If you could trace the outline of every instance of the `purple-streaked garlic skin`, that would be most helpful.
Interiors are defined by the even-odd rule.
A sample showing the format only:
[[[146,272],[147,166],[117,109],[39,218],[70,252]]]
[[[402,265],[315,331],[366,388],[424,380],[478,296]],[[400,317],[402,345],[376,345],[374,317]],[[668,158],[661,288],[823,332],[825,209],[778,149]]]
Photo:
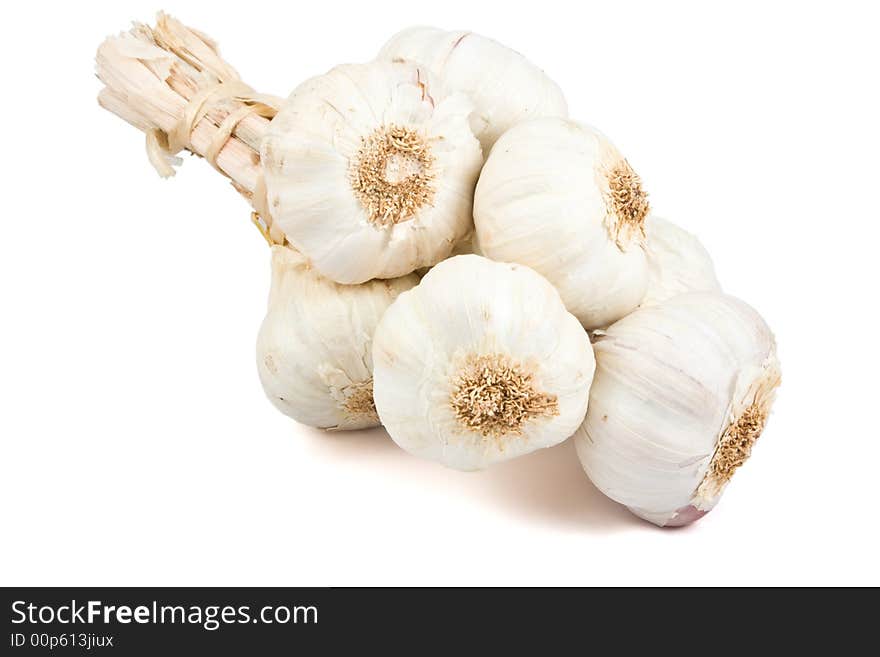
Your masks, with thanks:
[[[659,513],[655,514],[635,507],[626,507],[632,514],[645,521],[655,525],[661,528],[679,528],[691,525],[709,513],[714,506],[706,509],[699,509],[692,504],[686,504],[673,512]]]
[[[706,510],[699,510],[691,504],[678,510],[674,516],[662,527],[677,528],[687,526],[697,521],[706,515],[710,511]]]
[[[746,462],[767,421],[781,374],[772,331],[755,311],[737,299],[713,292],[696,292],[677,296],[653,306],[643,307],[603,331],[593,342],[597,363],[586,420],[575,436],[576,451],[587,474],[600,490],[639,517],[663,528],[690,525],[715,506],[736,470]]]

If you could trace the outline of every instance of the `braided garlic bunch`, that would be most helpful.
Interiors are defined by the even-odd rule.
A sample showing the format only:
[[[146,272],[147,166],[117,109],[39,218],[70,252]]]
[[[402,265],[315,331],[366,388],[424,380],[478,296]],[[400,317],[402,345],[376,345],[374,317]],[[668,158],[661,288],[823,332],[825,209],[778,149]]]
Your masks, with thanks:
[[[253,205],[252,219],[271,246],[272,288],[257,347],[258,374],[269,398],[281,411],[306,424],[327,429],[357,429],[383,424],[393,440],[407,451],[457,469],[473,470],[559,443],[574,434],[583,468],[601,491],[658,525],[685,525],[710,510],[764,428],[780,376],[773,335],[754,309],[721,293],[710,257],[694,236],[653,215],[642,181],[630,163],[600,131],[570,119],[560,87],[520,54],[474,33],[415,27],[395,35],[369,63],[343,65],[302,82],[286,100],[254,92],[220,56],[212,40],[161,13],[154,28],[141,25],[104,43],[96,55],[102,105],[146,133],[148,157],[161,176],[173,175],[181,149],[205,157]]]

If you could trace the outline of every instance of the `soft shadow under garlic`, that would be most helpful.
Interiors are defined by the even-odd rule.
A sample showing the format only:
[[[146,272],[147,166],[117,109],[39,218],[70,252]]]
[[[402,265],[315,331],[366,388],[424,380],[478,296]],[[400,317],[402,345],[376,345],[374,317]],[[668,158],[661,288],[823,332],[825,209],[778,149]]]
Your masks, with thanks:
[[[414,458],[395,445],[385,430],[381,428],[330,433],[302,426],[315,456],[329,469],[340,462],[359,463],[365,468],[380,468],[384,479],[404,494],[410,482],[418,482],[419,487],[432,486],[443,487],[451,494],[525,520],[573,532],[609,532],[651,526],[632,515],[622,506],[605,497],[592,485],[583,472],[571,440],[477,472],[460,472],[440,467],[435,463]]]
[[[574,531],[614,531],[649,526],[633,516],[625,508],[606,497],[594,487],[584,473],[577,458],[572,440],[569,440],[557,446],[540,450],[520,458],[494,466],[491,470],[475,474],[482,482],[475,481],[475,487],[485,493],[485,497],[507,512],[526,518],[533,523],[540,523]]]

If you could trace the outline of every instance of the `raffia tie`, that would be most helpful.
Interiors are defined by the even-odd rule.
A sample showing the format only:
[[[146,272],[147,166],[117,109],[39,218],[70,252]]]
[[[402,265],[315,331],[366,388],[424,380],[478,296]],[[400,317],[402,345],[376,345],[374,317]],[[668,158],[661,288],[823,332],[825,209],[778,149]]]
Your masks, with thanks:
[[[252,114],[272,120],[279,110],[280,100],[272,96],[256,93],[249,86],[238,80],[229,80],[201,90],[188,101],[183,114],[175,127],[169,133],[157,128],[147,133],[146,140],[148,159],[161,177],[169,177],[175,174],[174,164],[179,165],[182,161],[175,155],[185,149],[195,152],[190,140],[196,125],[205,117],[212,107],[226,100],[232,100],[243,104],[224,118],[213,135],[203,156],[220,174],[227,175],[217,163],[217,157],[232,135],[239,123]],[[251,199],[254,209],[252,220],[269,244],[284,244],[286,239],[282,231],[273,222],[269,210],[264,175],[259,172]]]

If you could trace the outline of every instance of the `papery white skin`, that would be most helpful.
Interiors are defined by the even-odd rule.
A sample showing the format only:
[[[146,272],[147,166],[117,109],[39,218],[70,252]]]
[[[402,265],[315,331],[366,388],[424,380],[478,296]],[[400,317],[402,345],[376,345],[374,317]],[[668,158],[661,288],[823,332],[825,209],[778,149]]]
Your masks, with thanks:
[[[721,287],[716,276],[712,259],[697,237],[673,223],[660,217],[650,216],[646,223],[646,249],[648,268],[648,279],[647,290],[641,306],[654,305],[679,294],[696,291],[713,292],[721,292]]]
[[[483,255],[479,248],[475,233],[471,233],[456,244],[450,256],[451,257],[462,255]],[[431,268],[424,268],[415,272],[422,278]]]
[[[576,319],[566,311],[556,291],[545,279],[526,267],[494,262],[476,255],[463,255],[446,260],[430,270],[417,287],[400,295],[386,312],[376,331],[373,351],[375,400],[380,419],[394,441],[406,451],[459,470],[475,470],[562,442],[574,432],[585,415],[595,363],[588,337]],[[557,396],[559,414],[552,417],[539,417],[525,423],[521,435],[509,434],[494,439],[461,427],[450,404],[451,381],[468,355],[503,353],[515,361],[535,367],[536,389]]]
[[[473,104],[463,93],[448,94],[425,69],[409,63],[374,62],[369,64],[340,66],[297,87],[271,124],[261,150],[269,203],[273,217],[292,244],[308,258],[319,272],[334,281],[351,284],[378,278],[394,278],[436,263],[449,255],[455,244],[471,230],[473,190],[482,160],[481,149],[468,124]],[[431,204],[418,210],[414,218],[382,228],[373,225],[351,185],[350,163],[367,137],[380,127],[394,124],[415,130],[429,143],[434,159],[434,197]]]
[[[464,255],[482,255],[475,233],[472,233],[456,244],[451,256]]]
[[[402,59],[414,61],[425,65],[435,74],[443,78],[452,89],[466,93],[474,100],[475,109],[471,125],[481,142],[485,156],[502,133],[525,118],[545,116],[568,116],[567,104],[560,88],[542,71],[519,53],[489,38],[466,31],[448,31],[431,27],[414,27],[402,31],[392,37],[383,47],[378,58],[387,60]]]
[[[688,293],[636,311],[608,328],[594,344],[597,365],[587,417],[575,436],[578,455],[590,479],[606,495],[629,508],[633,513],[658,525],[675,525],[694,520],[715,506],[723,490],[699,491],[722,433],[759,394],[769,403],[780,376],[773,334],[757,312],[737,298],[715,293]]]
[[[375,329],[383,313],[398,295],[419,283],[415,275],[348,286],[337,284],[319,275],[302,255],[287,247],[273,246],[272,251],[272,282],[267,313],[260,329],[257,342],[257,365],[264,391],[272,403],[283,413],[304,424],[325,429],[357,429],[379,425],[376,414],[352,413],[346,406],[347,398],[370,387],[372,379],[372,340]]]
[[[597,169],[620,155],[607,139],[594,129],[568,120],[545,118],[521,122],[502,136],[495,145],[482,170],[475,194],[474,217],[479,244],[483,253],[494,260],[519,263],[533,268],[556,286],[566,306],[588,329],[603,328],[635,309],[641,301],[647,288],[648,266],[641,240],[635,236],[622,246],[612,237],[606,220],[607,210],[603,191],[597,182]]]

